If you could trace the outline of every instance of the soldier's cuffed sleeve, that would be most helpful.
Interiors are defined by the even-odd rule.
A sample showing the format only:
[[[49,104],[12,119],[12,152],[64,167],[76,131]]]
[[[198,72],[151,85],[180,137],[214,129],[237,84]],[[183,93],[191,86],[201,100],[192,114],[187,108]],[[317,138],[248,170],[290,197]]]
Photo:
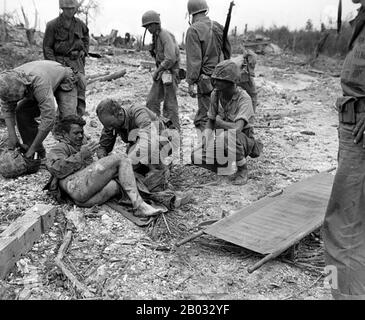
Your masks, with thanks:
[[[2,114],[5,120],[6,119],[15,119],[15,110],[17,106],[17,104],[15,103],[2,102],[1,104],[1,108]]]
[[[254,115],[253,107],[251,98],[246,94],[242,93],[241,94],[237,100],[237,112],[235,116],[234,122],[238,122],[240,120],[244,120],[247,125]]]
[[[160,38],[163,45],[164,51],[164,60],[161,64],[161,67],[166,70],[168,70],[172,68],[176,63],[178,58],[176,55],[176,45],[174,40],[168,32],[161,32],[160,34]]]
[[[56,118],[56,107],[55,98],[53,93],[53,89],[49,83],[47,83],[42,79],[35,79],[33,87],[33,95],[35,99],[38,103],[38,106],[40,110],[40,120],[39,131],[47,132],[51,131],[54,125]]]
[[[85,160],[80,152],[70,156],[68,156],[65,145],[64,143],[60,143],[53,148],[47,155],[47,167],[50,173],[55,177],[59,179],[63,179],[76,172],[83,168],[85,165]]]
[[[45,60],[51,60],[56,61],[55,53],[53,47],[54,49],[55,37],[54,38],[55,30],[54,26],[55,27],[53,22],[49,22],[46,27],[43,43],[43,53]]]
[[[116,142],[116,138],[117,136],[114,130],[108,130],[105,128],[104,128],[101,135],[100,142],[100,147],[98,153],[99,154],[108,154],[112,152],[114,148]]]
[[[197,33],[193,28],[189,28],[187,32],[186,41],[187,68],[187,81],[189,85],[197,83],[199,79],[202,66],[202,59],[203,59],[202,55],[201,44]]]

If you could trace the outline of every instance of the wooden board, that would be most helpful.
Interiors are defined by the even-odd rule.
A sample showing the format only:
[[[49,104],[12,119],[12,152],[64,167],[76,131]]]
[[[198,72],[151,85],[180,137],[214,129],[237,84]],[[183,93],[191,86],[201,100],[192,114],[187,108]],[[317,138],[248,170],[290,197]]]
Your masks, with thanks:
[[[57,210],[57,208],[53,206],[38,204],[29,210],[21,217],[11,224],[5,231],[0,234],[0,280],[4,279],[20,258],[29,251],[30,251],[35,243],[40,240],[42,233],[46,233],[53,225]]]
[[[268,255],[289,248],[295,240],[299,241],[318,228],[323,224],[325,213],[329,200],[333,184],[334,176],[329,173],[323,173],[293,185],[288,188],[280,195],[274,198],[267,198],[263,199],[225,219],[207,228],[204,232],[210,235],[258,253],[264,255]]]

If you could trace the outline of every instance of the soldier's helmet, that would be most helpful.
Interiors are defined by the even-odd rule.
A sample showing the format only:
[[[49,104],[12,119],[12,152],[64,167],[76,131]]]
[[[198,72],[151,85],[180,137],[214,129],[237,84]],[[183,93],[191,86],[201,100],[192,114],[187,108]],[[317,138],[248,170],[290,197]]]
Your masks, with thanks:
[[[189,0],[188,3],[188,11],[190,15],[194,15],[199,13],[201,12],[208,11],[209,9],[208,5],[206,1],[207,0]]]
[[[212,79],[217,80],[222,80],[231,82],[236,84],[239,78],[239,69],[237,65],[237,64],[230,60],[225,60],[217,65],[213,73],[212,78]]]
[[[61,9],[66,8],[77,8],[79,5],[77,0],[59,0],[59,6]]]
[[[26,85],[31,84],[27,80],[25,75],[14,71],[8,71],[0,74],[0,99],[6,102],[18,102],[24,98],[26,89]]]
[[[142,16],[142,27],[146,27],[149,25],[154,23],[161,24],[160,14],[152,10],[148,11]]]

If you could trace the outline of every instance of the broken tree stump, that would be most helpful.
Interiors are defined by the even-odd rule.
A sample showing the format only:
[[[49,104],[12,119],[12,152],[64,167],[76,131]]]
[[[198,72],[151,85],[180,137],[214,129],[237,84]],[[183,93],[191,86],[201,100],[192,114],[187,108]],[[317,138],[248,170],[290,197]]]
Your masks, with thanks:
[[[56,207],[52,206],[38,204],[26,212],[25,215],[19,218],[8,227],[5,231],[0,234],[0,280],[4,279],[20,258],[23,255],[32,249],[33,245],[40,240],[42,234],[48,232],[53,225],[57,209]]]
[[[110,81],[115,80],[121,78],[125,76],[127,72],[124,68],[123,70],[121,70],[109,75],[100,77],[93,79],[89,80],[87,84],[89,85],[95,82],[101,81],[99,82]]]

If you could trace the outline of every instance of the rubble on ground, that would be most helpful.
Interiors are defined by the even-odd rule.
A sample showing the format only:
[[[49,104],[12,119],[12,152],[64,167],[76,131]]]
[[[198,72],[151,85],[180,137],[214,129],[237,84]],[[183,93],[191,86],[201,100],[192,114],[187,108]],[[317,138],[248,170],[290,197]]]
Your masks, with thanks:
[[[49,299],[66,300],[82,298],[81,294],[55,264],[55,260],[66,233],[68,219],[73,220],[77,227],[71,245],[62,261],[78,280],[87,287],[96,299],[314,299],[323,299],[331,295],[320,283],[310,287],[318,278],[321,268],[305,268],[305,260],[320,267],[324,257],[317,253],[324,249],[321,238],[313,235],[301,244],[302,248],[293,265],[276,260],[269,263],[252,275],[247,274],[247,269],[261,258],[239,247],[205,236],[178,249],[173,245],[188,234],[194,233],[202,221],[219,219],[230,212],[246,206],[275,191],[336,165],[337,146],[336,133],[337,116],[332,106],[340,89],[339,81],[328,73],[327,64],[331,64],[332,72],[339,72],[335,68],[335,61],[326,60],[323,68],[318,64],[315,68],[325,73],[309,73],[307,68],[300,65],[301,59],[286,54],[281,56],[259,56],[256,79],[259,93],[259,103],[255,134],[265,145],[264,154],[259,159],[249,160],[250,178],[248,185],[241,187],[232,186],[227,180],[203,169],[180,164],[173,167],[171,185],[178,191],[194,190],[193,201],[171,214],[180,236],[170,235],[163,220],[159,225],[158,234],[153,237],[153,230],[140,229],[114,211],[103,207],[84,209],[63,205],[51,231],[42,238],[14,269],[7,279],[0,286],[0,297],[5,291],[7,299]],[[127,52],[111,46],[110,50],[116,54],[87,59],[87,76],[109,73],[124,67],[127,72],[124,77],[108,82],[96,82],[87,87],[87,99],[89,114],[85,133],[96,140],[99,136],[102,128],[95,114],[95,108],[101,100],[108,97],[115,98],[125,104],[144,104],[152,82],[150,68],[143,67],[151,60],[147,52]],[[49,173],[42,169],[38,174],[9,181],[0,177],[2,189],[0,193],[0,232],[37,202],[58,205],[42,190],[49,177]],[[193,122],[198,103],[187,94],[187,86],[184,81],[180,86],[178,97],[182,122],[184,149],[184,158],[189,159],[189,140],[196,135]],[[0,138],[5,140],[5,128],[0,122]],[[46,148],[51,147],[56,142],[50,136],[46,142]],[[98,52],[97,46],[91,50]],[[314,257],[311,261],[307,256]]]

